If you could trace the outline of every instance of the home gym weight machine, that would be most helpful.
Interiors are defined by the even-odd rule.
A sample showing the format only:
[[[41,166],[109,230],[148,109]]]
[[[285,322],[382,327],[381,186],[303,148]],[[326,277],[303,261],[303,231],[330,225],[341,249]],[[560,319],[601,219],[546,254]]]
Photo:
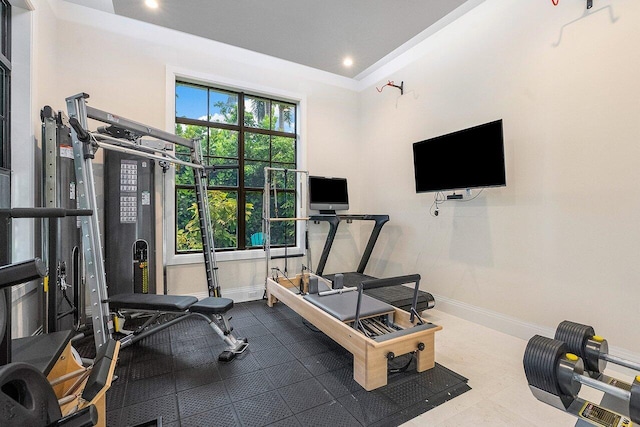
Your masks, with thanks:
[[[149,126],[97,109],[87,105],[88,94],[80,93],[66,99],[72,138],[74,159],[77,181],[76,189],[79,208],[96,210],[96,198],[92,164],[95,151],[99,148],[144,157],[149,159],[191,167],[194,171],[196,202],[198,210],[206,276],[209,297],[199,301],[194,297],[147,294],[124,294],[119,297],[108,295],[98,220],[96,215],[81,220],[83,254],[85,262],[87,287],[90,293],[94,337],[97,351],[106,344],[114,330],[109,303],[122,309],[151,313],[153,321],[166,312],[176,313],[178,317],[151,330],[143,330],[151,324],[146,323],[133,334],[122,339],[122,346],[129,345],[150,334],[172,325],[192,315],[196,315],[206,318],[212,328],[227,345],[227,350],[220,355],[220,359],[227,361],[247,349],[247,340],[234,338],[224,313],[233,307],[233,300],[222,298],[218,277],[212,226],[209,211],[207,188],[207,175],[213,169],[202,164],[201,144]],[[190,149],[190,163],[179,159],[170,152],[176,144]],[[87,131],[88,118],[107,124],[94,132]],[[161,140],[161,144],[143,144],[141,137],[149,137]]]
[[[607,361],[640,372],[640,364],[608,354],[608,343],[604,338],[596,335],[592,327],[569,321],[562,321],[558,326],[553,339],[537,335],[530,339],[525,350],[523,361],[525,373],[530,389],[537,399],[577,417],[576,427],[585,427],[591,425],[603,427],[627,427],[640,423],[640,375],[636,375],[632,384],[603,374]],[[599,405],[578,396],[582,384],[605,393]]]

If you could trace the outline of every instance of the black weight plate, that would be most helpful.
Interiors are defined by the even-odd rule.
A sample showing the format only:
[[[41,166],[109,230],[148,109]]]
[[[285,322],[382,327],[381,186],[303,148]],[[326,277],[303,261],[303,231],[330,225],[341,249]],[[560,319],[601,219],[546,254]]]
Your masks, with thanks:
[[[565,320],[559,324],[556,330],[554,338],[567,344],[570,352],[582,358],[585,356],[585,347],[586,341],[595,335],[594,329],[590,326],[585,325]]]
[[[0,424],[4,427],[40,427],[58,420],[62,416],[58,402],[53,390],[45,376],[34,367],[25,363],[11,363],[0,368]]]
[[[568,346],[563,342],[538,335],[534,335],[529,341],[525,350],[523,361],[525,373],[528,383],[533,386],[557,396],[564,395],[559,383],[557,373],[557,367],[560,359],[564,354],[568,352]]]

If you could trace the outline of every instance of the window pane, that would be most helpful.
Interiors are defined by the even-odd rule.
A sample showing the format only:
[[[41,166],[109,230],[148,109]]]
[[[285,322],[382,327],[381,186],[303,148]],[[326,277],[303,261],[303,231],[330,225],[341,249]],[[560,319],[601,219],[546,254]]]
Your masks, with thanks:
[[[203,146],[203,150],[206,150],[207,132],[207,128],[202,126],[189,125],[183,124],[176,124],[175,130],[175,134],[184,138],[204,142]],[[180,152],[189,153],[189,149],[187,147],[179,146]]]
[[[213,186],[238,187],[238,168],[234,169],[221,169],[215,170],[209,173],[209,186]],[[237,160],[235,159],[207,158],[207,165],[232,165],[237,166],[238,164]]]
[[[270,100],[249,96],[245,96],[245,100],[244,123],[246,126],[263,129],[270,129]]]
[[[5,117],[5,110],[7,97],[5,93],[6,81],[7,83],[6,75],[6,71],[4,67],[0,67],[0,95],[1,99],[0,104],[0,116]]]
[[[184,165],[176,164],[175,167],[175,185],[188,185],[193,186],[195,181],[194,182],[194,178],[193,169]],[[181,160],[189,161],[188,157],[181,155],[176,156]]]
[[[256,134],[257,133],[245,132],[245,154],[243,158],[253,160],[263,160],[268,161],[270,154],[270,135]]]
[[[4,152],[4,147],[8,145],[8,142],[5,137],[4,125],[4,121],[0,121],[0,167],[4,167],[6,166]]]
[[[206,120],[207,118],[207,89],[200,87],[183,83],[176,83],[176,117],[181,117],[193,119]]]
[[[277,199],[272,195],[271,200],[271,216],[281,218],[293,218],[295,215],[295,197],[294,193],[288,192],[278,192]],[[280,222],[272,222],[271,229],[271,245],[295,245],[295,221],[282,221]]]
[[[255,162],[245,161],[244,171],[245,175],[244,184],[246,187],[257,188],[264,188],[264,168],[269,166],[269,164],[265,162]]]
[[[209,121],[230,124],[238,124],[238,95],[236,94],[214,90],[209,90]]]
[[[296,121],[295,112],[295,105],[284,103],[272,102],[272,117],[273,125],[272,130],[274,130],[282,132],[295,133],[295,125]]]
[[[225,157],[238,158],[238,132],[234,131],[219,129],[215,129],[211,128],[209,132],[210,136],[209,141],[209,155],[219,157]]]
[[[295,139],[293,138],[274,136],[272,140],[272,162],[295,163]]]
[[[263,241],[262,230],[262,211],[263,199],[262,192],[254,191],[246,192],[246,205],[245,203],[246,217],[245,246],[252,247],[262,246]]]
[[[287,189],[292,190],[295,188],[296,182],[297,177],[295,172],[283,171],[271,171],[271,183],[275,186],[277,190],[282,190]],[[274,168],[291,169],[295,169],[295,164],[279,164],[277,165],[273,165]]]
[[[226,192],[214,190],[209,192],[209,203],[212,223],[214,227],[214,241],[217,249],[236,247],[237,237],[237,192]],[[177,229],[176,242],[177,251],[202,251],[202,244],[194,189],[178,189],[176,193],[177,197],[176,204],[177,212],[176,225]]]
[[[202,245],[200,231],[197,214],[195,192],[190,189],[176,189],[176,251],[189,251],[202,250]]]
[[[236,191],[226,191],[214,190],[209,192],[209,201],[211,218],[214,230],[214,242],[217,249],[233,248],[237,247],[237,238],[238,212],[237,208],[238,194]]]
[[[7,57],[8,45],[8,41],[5,35],[7,31],[7,24],[6,20],[8,19],[8,13],[6,4],[4,2],[0,2],[0,35],[2,38],[1,52],[3,56]]]
[[[193,185],[194,181],[193,172],[192,168],[183,165],[175,164],[175,181],[176,185]],[[190,149],[186,147],[178,145],[175,145],[176,158],[187,162],[191,162],[190,153]],[[193,131],[186,129],[190,126],[181,124],[175,124],[175,134],[184,137],[186,133],[190,133]]]

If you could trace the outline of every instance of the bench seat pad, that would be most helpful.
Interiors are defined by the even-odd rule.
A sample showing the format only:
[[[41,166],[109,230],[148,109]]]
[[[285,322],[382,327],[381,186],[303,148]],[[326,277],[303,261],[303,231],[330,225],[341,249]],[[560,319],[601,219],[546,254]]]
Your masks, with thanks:
[[[132,294],[120,294],[109,297],[109,306],[115,309],[120,309],[169,311],[173,311],[177,312],[186,311],[189,307],[198,302],[197,298],[193,296],[161,295],[152,294],[130,293]]]
[[[226,312],[233,307],[233,300],[228,298],[216,297],[207,297],[190,306],[189,311],[194,313],[209,314],[222,314]]]

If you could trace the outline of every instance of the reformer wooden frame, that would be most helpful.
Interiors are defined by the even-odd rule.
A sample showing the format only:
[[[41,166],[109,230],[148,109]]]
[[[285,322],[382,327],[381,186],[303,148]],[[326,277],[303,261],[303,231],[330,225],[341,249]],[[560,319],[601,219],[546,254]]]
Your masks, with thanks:
[[[366,336],[346,323],[341,321],[319,308],[305,300],[302,295],[294,293],[290,288],[292,282],[280,283],[269,277],[266,281],[267,304],[271,308],[277,301],[281,301],[347,350],[354,355],[354,380],[368,391],[387,385],[387,356],[390,352],[397,356],[409,353],[417,350],[420,344],[424,344],[424,350],[416,352],[416,368],[419,373],[435,367],[435,332],[441,330],[442,326],[436,325],[432,328],[418,331],[383,341],[378,342]],[[410,321],[410,313],[395,307],[393,313],[393,320],[395,324],[406,329],[416,325]],[[317,276],[318,280],[327,283],[325,279]],[[303,280],[299,275],[296,280]]]

